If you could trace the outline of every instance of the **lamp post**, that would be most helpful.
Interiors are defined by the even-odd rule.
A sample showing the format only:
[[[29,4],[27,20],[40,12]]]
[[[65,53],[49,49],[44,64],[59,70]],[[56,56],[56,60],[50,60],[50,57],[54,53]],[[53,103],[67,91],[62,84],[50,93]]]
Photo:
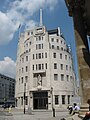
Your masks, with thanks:
[[[52,97],[52,109],[53,117],[55,117],[55,108],[53,106],[53,87],[51,87],[51,91]]]
[[[53,87],[51,87],[51,91],[52,99],[52,111],[53,109]]]
[[[25,109],[26,97],[25,92],[26,94],[26,83],[24,83],[24,115],[25,113]]]

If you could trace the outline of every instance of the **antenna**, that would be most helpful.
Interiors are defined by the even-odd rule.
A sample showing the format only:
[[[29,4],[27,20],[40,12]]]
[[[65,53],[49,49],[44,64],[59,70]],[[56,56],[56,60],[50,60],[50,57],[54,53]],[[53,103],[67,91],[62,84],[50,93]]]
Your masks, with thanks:
[[[60,37],[61,34],[60,27],[58,27],[58,34]]]
[[[21,30],[21,24],[19,24],[18,30],[19,34],[19,38],[20,38]]]
[[[40,9],[40,26],[43,26],[42,19],[42,9]]]

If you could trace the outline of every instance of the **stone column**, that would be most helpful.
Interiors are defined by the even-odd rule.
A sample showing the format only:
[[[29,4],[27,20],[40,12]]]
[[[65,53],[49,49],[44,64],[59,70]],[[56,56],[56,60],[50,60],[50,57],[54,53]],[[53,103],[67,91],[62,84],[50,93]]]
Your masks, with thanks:
[[[80,8],[78,7],[80,6],[74,6],[72,15],[73,17],[74,25],[74,29],[76,41],[76,49],[77,53],[78,65],[79,76],[80,82],[80,88],[81,104],[81,108],[85,108],[87,105],[87,100],[90,99],[90,55],[88,51],[88,45],[86,33],[84,23],[83,24],[82,12]]]

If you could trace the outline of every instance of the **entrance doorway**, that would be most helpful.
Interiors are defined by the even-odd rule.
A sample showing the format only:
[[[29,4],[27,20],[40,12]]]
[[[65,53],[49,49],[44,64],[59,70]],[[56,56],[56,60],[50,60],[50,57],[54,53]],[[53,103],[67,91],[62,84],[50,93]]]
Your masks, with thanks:
[[[34,92],[33,95],[33,109],[48,109],[48,92]]]

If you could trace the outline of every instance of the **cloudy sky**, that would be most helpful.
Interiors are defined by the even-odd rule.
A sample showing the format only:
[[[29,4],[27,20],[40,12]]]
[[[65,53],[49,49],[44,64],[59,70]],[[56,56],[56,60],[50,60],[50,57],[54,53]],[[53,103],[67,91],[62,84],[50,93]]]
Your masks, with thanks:
[[[76,66],[75,46],[74,34],[73,30],[73,26],[72,17],[71,19],[68,15],[68,12],[64,2],[64,0],[0,0],[0,73],[13,77],[15,77],[16,56],[19,31],[19,27],[20,23],[22,27],[22,33],[25,29],[30,28],[39,25],[39,11],[41,7],[43,10],[43,23],[47,28],[48,29],[53,29],[59,27],[60,27],[66,40],[67,44],[70,44],[72,48],[73,58],[74,56],[74,62]]]

